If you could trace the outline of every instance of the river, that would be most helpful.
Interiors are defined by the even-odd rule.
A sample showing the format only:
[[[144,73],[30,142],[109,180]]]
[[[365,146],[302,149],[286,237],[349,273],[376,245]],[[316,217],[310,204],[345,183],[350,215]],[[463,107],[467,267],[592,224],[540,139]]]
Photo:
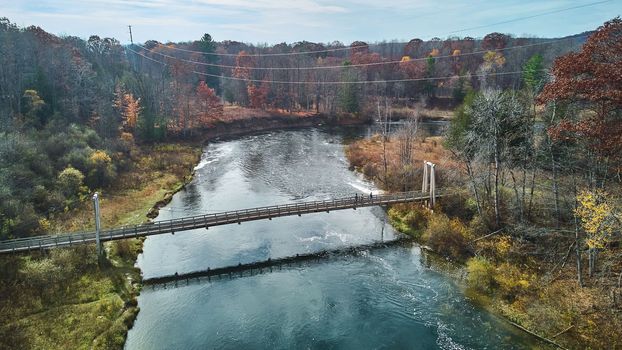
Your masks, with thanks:
[[[322,261],[302,264],[251,276],[197,281],[165,286],[145,287],[138,299],[140,312],[127,338],[126,349],[465,349],[529,348],[534,345],[533,340],[470,302],[450,277],[427,266],[425,255],[416,245],[407,244],[384,248],[364,250],[357,254],[334,256]],[[373,185],[349,169],[344,153],[344,141],[369,133],[368,129],[314,129],[278,131],[212,143],[206,146],[194,178],[160,213],[156,221],[226,210],[328,198],[378,191]],[[137,262],[145,278],[201,270],[340,247],[392,240],[400,235],[387,224],[384,210],[376,207],[281,218],[149,237]]]

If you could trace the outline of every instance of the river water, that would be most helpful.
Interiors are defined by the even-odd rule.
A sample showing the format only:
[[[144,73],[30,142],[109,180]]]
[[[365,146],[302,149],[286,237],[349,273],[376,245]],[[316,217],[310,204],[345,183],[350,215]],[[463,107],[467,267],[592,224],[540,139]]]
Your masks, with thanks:
[[[450,278],[428,267],[425,256],[416,245],[409,244],[362,251],[356,254],[334,256],[322,261],[293,266],[252,276],[196,281],[165,286],[145,287],[138,298],[140,312],[126,342],[126,349],[437,349],[527,348],[533,345],[533,340],[511,328],[505,323],[470,303]],[[205,149],[193,180],[184,190],[176,194],[170,204],[161,210],[158,220],[243,208],[328,198],[377,191],[373,185],[349,170],[342,145],[349,139],[369,133],[367,129],[306,129],[273,132],[209,144]],[[374,207],[280,218],[150,237],[145,241],[144,252],[137,261],[145,277],[150,277],[201,270],[340,247],[392,240],[400,235],[387,224],[384,210]]]

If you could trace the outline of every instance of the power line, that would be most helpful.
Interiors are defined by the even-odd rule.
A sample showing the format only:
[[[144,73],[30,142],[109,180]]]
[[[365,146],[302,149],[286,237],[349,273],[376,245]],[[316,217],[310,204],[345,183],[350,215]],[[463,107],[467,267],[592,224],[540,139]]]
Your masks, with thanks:
[[[273,80],[251,79],[225,76],[200,72],[196,71],[191,72],[203,76],[214,77],[229,80],[260,83],[283,84],[292,84],[296,85],[309,84],[330,85],[347,84],[377,84],[390,83],[407,82],[424,81],[445,80],[455,78],[465,78],[491,76],[497,76],[521,74],[524,72],[520,71],[491,73],[483,73],[457,76],[457,75],[442,77],[416,78],[403,79],[385,80],[348,81],[291,81]],[[145,55],[130,48],[125,48],[128,50],[138,55],[168,67],[168,64]],[[540,71],[546,71],[544,68]]]
[[[554,44],[561,41],[574,40],[581,37],[587,36],[587,34],[581,34],[583,35],[552,40],[544,42],[528,44],[496,49],[486,50],[481,50],[468,53],[462,53],[453,55],[430,56],[421,58],[414,58],[407,61],[398,60],[357,64],[324,66],[300,67],[242,67],[195,61],[172,56],[150,49],[138,44],[135,45],[149,52],[160,55],[164,57],[181,61],[192,64],[230,69],[241,68],[252,70],[306,70],[339,69],[355,67],[364,67],[386,65],[417,61],[424,61],[429,59],[429,57],[436,59],[455,58],[481,54],[484,54],[488,52],[499,52],[531,47]]]
[[[536,14],[488,24],[472,27],[455,30],[444,33],[445,34],[454,34],[470,30],[484,28],[501,24],[505,24],[543,16],[583,8],[610,2],[613,0],[604,0],[595,2],[549,11]],[[247,54],[251,57],[282,56],[289,56],[341,51],[355,49],[368,48],[372,46],[379,46],[383,44],[372,44],[374,45],[364,44],[366,45],[361,45],[328,49],[307,51],[300,52],[282,53]],[[211,52],[207,52],[171,47],[160,44],[159,45],[168,49],[169,49],[193,53],[197,53],[210,56],[228,56],[233,57],[238,55],[236,54]]]
[[[283,53],[276,53],[254,54],[249,54],[250,57],[280,56],[287,56],[302,55],[320,53],[341,51],[355,49],[368,48],[371,46],[379,46],[380,44],[369,45],[369,44],[362,45],[343,47],[328,49],[308,51],[297,52]],[[225,56],[234,57],[238,55],[238,54],[223,53],[198,51],[167,46],[159,43],[159,46],[174,50],[187,52],[192,53],[196,53],[213,56]]]
[[[485,25],[477,26],[455,31],[448,32],[444,34],[453,34],[469,30],[485,28],[485,27],[516,22],[519,21],[543,16],[572,10],[587,7],[601,4],[613,1],[611,0],[605,0],[603,1],[593,2],[591,3],[580,5],[570,7],[541,13],[533,15],[521,17],[513,19],[507,20]]]

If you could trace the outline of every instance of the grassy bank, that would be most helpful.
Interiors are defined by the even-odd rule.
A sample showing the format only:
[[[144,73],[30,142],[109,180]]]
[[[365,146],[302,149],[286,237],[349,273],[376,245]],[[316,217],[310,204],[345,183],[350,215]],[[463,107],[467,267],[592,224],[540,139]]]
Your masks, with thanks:
[[[454,186],[465,190],[453,190],[451,196],[443,197],[433,212],[416,205],[404,204],[392,206],[388,211],[390,223],[398,230],[413,237],[420,243],[430,248],[439,255],[461,265],[464,273],[451,274],[455,277],[466,276],[461,281],[469,298],[475,303],[505,318],[510,322],[566,348],[616,349],[622,347],[622,309],[620,288],[615,286],[612,276],[617,280],[617,275],[611,272],[620,270],[620,246],[614,246],[598,255],[603,267],[598,278],[586,279],[584,287],[579,287],[576,280],[576,269],[572,247],[574,235],[564,234],[564,226],[559,231],[546,226],[546,220],[537,217],[534,223],[507,222],[501,231],[494,230],[490,213],[478,214],[473,198],[460,174],[460,168],[443,148],[441,138],[430,138],[415,142],[412,163],[417,165],[423,158],[438,163],[440,181],[443,186]],[[384,147],[380,135],[358,141],[348,146],[346,152],[351,165],[386,190],[401,190],[404,182],[420,184],[421,172],[413,171],[410,178],[404,176],[408,169],[405,165],[400,165],[397,140],[389,140]],[[511,196],[511,189],[502,187],[502,196]],[[386,149],[387,169],[385,173],[383,149]]]
[[[0,348],[15,349],[20,348],[43,349],[122,349],[126,335],[138,312],[136,297],[140,290],[140,271],[133,265],[142,248],[142,240],[132,239],[105,244],[108,260],[101,268],[97,265],[95,247],[91,245],[18,256],[4,256],[0,258],[3,276],[0,286],[0,308],[2,315],[0,326]],[[169,197],[189,179],[194,165],[198,162],[201,151],[199,146],[176,144],[163,144],[152,146],[134,147],[130,156],[132,165],[118,176],[114,186],[102,192],[101,209],[103,227],[107,227],[144,222],[155,204]],[[92,204],[87,198],[76,209],[50,219],[50,231],[61,232],[93,228]]]

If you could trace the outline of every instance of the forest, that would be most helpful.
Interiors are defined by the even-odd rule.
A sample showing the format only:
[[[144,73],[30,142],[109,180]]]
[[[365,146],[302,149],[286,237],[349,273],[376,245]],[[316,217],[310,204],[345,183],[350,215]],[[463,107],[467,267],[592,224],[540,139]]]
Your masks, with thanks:
[[[126,206],[138,195],[158,202],[166,191],[178,189],[197,159],[197,150],[189,146],[208,131],[237,119],[265,115],[320,115],[337,122],[343,118],[362,123],[402,118],[404,127],[392,135],[387,133],[351,144],[346,151],[351,164],[388,191],[411,190],[421,175],[420,160],[431,160],[439,163],[439,185],[466,189],[442,200],[435,212],[399,205],[388,210],[394,227],[412,235],[438,254],[467,266],[467,282],[476,297],[489,298],[502,315],[566,345],[580,343],[595,348],[619,346],[619,337],[600,338],[598,331],[619,333],[622,298],[620,254],[622,158],[622,21],[616,17],[594,31],[561,38],[520,37],[494,32],[481,38],[457,37],[352,44],[303,42],[260,45],[213,39],[208,33],[192,42],[164,43],[153,41],[123,45],[114,38],[57,36],[35,26],[22,28],[4,18],[0,19],[0,239],[27,237],[57,230],[71,213],[86,226],[91,194],[96,191],[128,190],[134,198],[117,205]],[[41,257],[2,259],[1,293],[20,299],[19,304],[6,297],[2,308],[11,324],[0,327],[0,346],[23,342],[14,332],[26,316],[59,304],[66,299],[95,304],[92,317],[105,312],[116,329],[102,339],[101,347],[123,347],[123,335],[134,321],[137,293],[124,283],[140,249],[140,242],[114,244],[111,266],[100,270],[88,248],[54,252]],[[417,129],[420,114],[433,109],[454,112],[444,138],[425,138]],[[90,344],[102,331],[96,328],[70,344]],[[50,327],[47,313],[34,327]],[[57,334],[41,340],[65,341]],[[66,310],[65,316],[90,314]]]
[[[175,139],[184,139],[257,109],[269,114],[307,112],[338,118],[345,115],[366,121],[376,117],[379,104],[409,108],[417,104],[447,109],[460,104],[469,91],[491,84],[504,88],[520,88],[523,65],[528,58],[536,57],[537,69],[549,66],[555,57],[580,47],[589,33],[558,39],[519,38],[493,32],[480,39],[452,37],[427,41],[413,39],[406,43],[392,41],[370,44],[358,41],[348,46],[338,42],[326,44],[306,42],[268,46],[213,40],[209,34],[193,42],[163,44],[155,41],[122,46],[117,39],[92,36],[86,40],[70,36],[55,36],[35,26],[21,28],[4,18],[0,22],[0,239],[22,237],[47,232],[51,220],[83,203],[93,191],[110,187],[118,174],[132,168],[131,154],[134,146]]]
[[[597,29],[579,50],[558,56],[547,71],[541,56],[535,55],[525,60],[522,67],[522,84],[504,87],[491,80],[466,94],[443,137],[426,137],[420,134],[416,116],[394,135],[383,134],[349,145],[347,152],[352,165],[386,189],[394,191],[416,189],[422,176],[421,161],[428,160],[438,164],[439,186],[449,187],[452,193],[443,197],[433,212],[414,206],[397,206],[389,209],[389,216],[395,226],[442,256],[465,265],[467,290],[476,299],[508,318],[563,348],[616,348],[620,346],[622,298],[622,270],[620,244],[622,228],[622,20],[616,17]]]

